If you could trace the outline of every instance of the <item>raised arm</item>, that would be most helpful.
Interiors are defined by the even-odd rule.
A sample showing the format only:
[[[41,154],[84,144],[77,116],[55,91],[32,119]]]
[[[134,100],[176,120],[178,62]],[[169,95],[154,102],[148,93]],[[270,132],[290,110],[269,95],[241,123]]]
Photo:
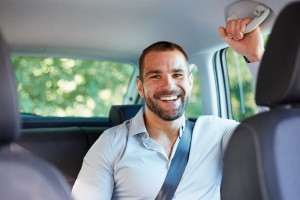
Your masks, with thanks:
[[[244,56],[248,59],[249,62],[255,62],[260,61],[264,52],[264,43],[263,36],[262,36],[260,28],[258,27],[251,32],[247,34],[242,33],[246,30],[246,25],[252,20],[249,18],[243,18],[245,19],[241,19],[231,20],[227,22],[226,27],[220,27],[218,28],[219,32],[221,38],[228,43],[228,45],[238,53]]]

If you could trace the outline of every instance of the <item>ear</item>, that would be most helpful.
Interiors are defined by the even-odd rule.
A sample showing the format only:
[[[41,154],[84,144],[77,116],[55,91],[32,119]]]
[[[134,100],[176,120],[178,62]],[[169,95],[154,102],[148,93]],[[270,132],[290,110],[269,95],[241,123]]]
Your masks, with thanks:
[[[192,89],[193,86],[193,80],[194,82],[193,74],[191,72],[189,76],[189,82]]]
[[[142,80],[138,77],[137,76],[136,82],[139,95],[140,95],[143,99],[144,97],[143,83]]]

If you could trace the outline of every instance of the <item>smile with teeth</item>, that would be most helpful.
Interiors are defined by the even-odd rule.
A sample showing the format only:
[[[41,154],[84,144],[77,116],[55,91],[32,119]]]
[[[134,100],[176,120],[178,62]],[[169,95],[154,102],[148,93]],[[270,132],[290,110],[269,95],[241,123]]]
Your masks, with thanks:
[[[179,98],[177,97],[179,96],[170,96],[166,97],[160,97],[160,100],[165,101],[173,101]]]

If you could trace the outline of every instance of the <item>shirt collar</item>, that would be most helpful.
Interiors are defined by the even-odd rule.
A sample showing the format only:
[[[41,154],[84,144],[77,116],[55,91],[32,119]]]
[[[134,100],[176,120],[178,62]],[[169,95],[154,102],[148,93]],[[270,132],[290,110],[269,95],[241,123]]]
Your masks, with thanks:
[[[147,132],[146,125],[145,127],[144,117],[143,117],[145,113],[145,104],[139,111],[132,119],[131,122],[131,126],[129,128],[129,136],[132,136],[143,133],[146,134],[149,138],[149,134]],[[185,128],[185,121],[184,119],[181,128],[179,132],[179,137],[180,139]]]
[[[141,133],[147,133],[147,132],[143,116],[145,112],[145,110],[144,106],[143,106],[136,115],[132,118],[131,122],[131,126],[129,128],[129,136],[133,136]]]

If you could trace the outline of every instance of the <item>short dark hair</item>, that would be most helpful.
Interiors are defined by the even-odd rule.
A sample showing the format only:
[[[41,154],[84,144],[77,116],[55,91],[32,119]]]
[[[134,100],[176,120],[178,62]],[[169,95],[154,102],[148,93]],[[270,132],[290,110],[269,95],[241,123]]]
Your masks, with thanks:
[[[144,59],[145,57],[149,52],[154,51],[170,51],[177,50],[181,52],[185,58],[188,63],[188,57],[186,53],[181,46],[178,45],[174,43],[166,41],[160,41],[151,45],[144,49],[139,59],[139,77],[142,81],[143,80],[142,73],[143,75]]]

